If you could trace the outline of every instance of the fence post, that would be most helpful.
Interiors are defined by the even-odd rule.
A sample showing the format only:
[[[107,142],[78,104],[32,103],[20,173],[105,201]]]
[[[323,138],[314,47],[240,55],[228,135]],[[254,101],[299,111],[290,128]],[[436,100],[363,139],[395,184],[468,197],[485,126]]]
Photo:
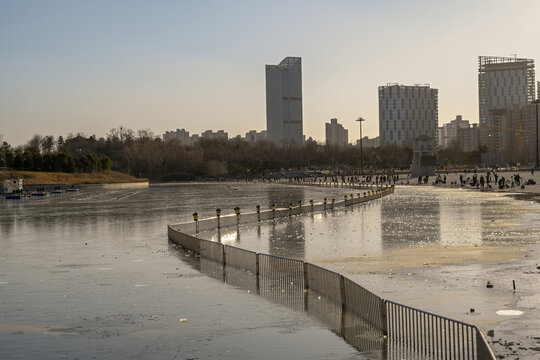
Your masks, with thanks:
[[[342,308],[345,309],[347,304],[346,305],[345,288],[345,279],[343,275],[339,275],[340,283],[340,294],[341,298]]]
[[[234,208],[235,213],[237,216],[237,227],[239,226],[240,218],[239,220],[240,214],[240,209],[238,206]]]
[[[386,308],[387,310],[386,302],[387,301],[379,297],[381,309],[381,329],[383,333],[383,336],[387,336],[388,334],[387,317],[387,313]]]
[[[193,218],[195,222],[196,226],[196,234],[200,233],[199,232],[198,214],[197,212],[196,212],[193,213]]]
[[[303,291],[304,309],[304,311],[308,311],[309,295],[309,282],[308,269],[308,265],[305,261],[302,262],[303,266],[304,287]]]
[[[346,301],[345,292],[344,279],[343,275],[339,275],[340,286],[341,308],[341,332],[343,337],[345,335],[346,323]]]
[[[255,268],[256,272],[255,274],[256,278],[256,282],[257,294],[260,295],[260,281],[259,276],[260,278],[259,260],[259,253],[256,253],[256,266]]]
[[[226,246],[228,245],[223,245],[222,248],[223,254],[222,259],[223,257],[223,281],[226,282]]]

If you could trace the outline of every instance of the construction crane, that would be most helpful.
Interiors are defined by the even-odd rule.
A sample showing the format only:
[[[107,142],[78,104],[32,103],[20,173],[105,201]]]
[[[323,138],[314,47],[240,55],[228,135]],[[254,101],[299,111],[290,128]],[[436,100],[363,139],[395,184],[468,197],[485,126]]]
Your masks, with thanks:
[[[518,137],[518,143],[520,150],[522,150],[524,145],[524,133],[533,133],[533,131],[527,130],[523,130],[522,122],[520,119],[519,123],[519,127],[518,129],[514,128],[510,128],[495,126],[494,125],[480,124],[480,128],[487,129],[504,131],[513,132],[517,133]]]

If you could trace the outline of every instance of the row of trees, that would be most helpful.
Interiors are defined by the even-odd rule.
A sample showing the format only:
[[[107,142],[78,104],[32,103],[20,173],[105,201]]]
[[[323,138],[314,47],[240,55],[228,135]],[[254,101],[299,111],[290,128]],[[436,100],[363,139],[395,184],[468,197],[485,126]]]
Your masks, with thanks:
[[[80,133],[76,135],[69,134],[66,138],[36,135],[25,145],[13,150],[5,141],[0,150],[0,165],[14,168],[53,171],[77,171],[88,172],[113,169],[141,177],[147,177],[154,180],[188,180],[203,177],[203,178],[267,173],[284,169],[295,169],[300,168],[344,170],[360,169],[361,163],[359,147],[329,147],[310,140],[301,146],[289,146],[281,147],[266,141],[249,143],[240,139],[222,140],[201,139],[196,145],[186,146],[177,141],[163,142],[147,129],[136,131],[123,127],[110,130],[106,137],[86,136]],[[391,145],[375,148],[364,148],[363,153],[363,163],[364,169],[372,168],[377,169],[389,168],[406,169],[410,167],[412,156],[412,148]],[[481,149],[470,153],[465,153],[455,149],[437,151],[438,165],[441,167],[450,163],[454,165],[474,165],[480,162]]]
[[[79,156],[72,156],[66,148],[65,150],[63,139],[59,138],[59,141],[55,141],[53,137],[46,137],[34,136],[26,145],[13,149],[10,144],[4,141],[0,146],[0,166],[10,168],[17,170],[42,171],[57,172],[69,172],[67,173],[79,172],[90,173],[100,171],[107,171],[111,169],[113,164],[112,160],[105,155],[99,156],[93,153],[85,154],[79,154]]]

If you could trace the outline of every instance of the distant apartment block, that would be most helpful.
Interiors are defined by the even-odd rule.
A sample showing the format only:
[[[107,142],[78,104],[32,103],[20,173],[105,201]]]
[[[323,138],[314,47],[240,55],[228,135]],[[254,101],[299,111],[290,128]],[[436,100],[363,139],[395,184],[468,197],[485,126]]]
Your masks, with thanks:
[[[391,144],[403,146],[412,146],[416,138],[422,135],[429,137],[435,147],[437,139],[438,117],[438,90],[432,88],[428,85],[421,85],[407,86],[399,84],[386,84],[388,85],[379,87],[379,133],[381,146]]]
[[[211,130],[206,130],[201,134],[201,138],[204,139],[219,139],[228,140],[228,133],[223,130],[219,130],[215,132],[214,132]]]
[[[175,139],[179,141],[181,144],[186,145],[192,145],[191,140],[189,134],[189,132],[184,129],[176,129],[176,131],[166,131],[163,135],[163,141],[166,142],[171,141]]]
[[[371,148],[380,147],[380,138],[379,136],[370,139],[370,138],[366,136],[362,138],[362,147],[365,148]],[[356,146],[360,147],[360,140],[357,140],[356,142]]]
[[[244,140],[248,142],[249,143],[254,143],[266,140],[267,138],[267,131],[265,130],[258,132],[255,130],[251,130],[245,134]]]
[[[504,152],[510,143],[502,140],[518,130],[518,127],[505,129],[500,127],[501,115],[509,118],[503,122],[509,124],[514,122],[509,119],[516,119],[516,106],[525,106],[532,103],[535,98],[535,80],[534,59],[511,57],[479,56],[479,65],[478,81],[479,93],[479,121],[481,129],[481,144],[488,146],[490,152]],[[506,134],[493,134],[496,132],[503,132]]]
[[[209,130],[204,131],[201,135],[195,134],[190,136],[188,131],[184,129],[178,129],[175,131],[166,131],[163,135],[163,141],[165,142],[175,140],[179,141],[183,145],[187,146],[196,144],[201,138],[208,139],[228,139],[228,133],[223,130],[219,130],[216,132]]]
[[[343,127],[343,125],[338,123],[336,118],[332,118],[330,123],[325,123],[326,145],[344,147],[348,144],[348,130]]]
[[[454,145],[462,151],[472,151],[477,149],[479,145],[479,129],[478,124],[470,124],[468,120],[463,120],[461,115],[457,115],[456,119],[438,128],[438,143],[441,148],[445,149]]]
[[[304,140],[303,131],[302,92],[302,84],[301,61],[301,57],[287,57],[277,65],[266,65],[266,100],[267,122],[267,139],[279,145],[296,144],[302,144]]]
[[[480,130],[479,125],[475,123],[476,124],[470,124],[468,128],[458,129],[457,137],[457,141],[462,151],[466,151],[470,152],[478,149],[480,144]]]

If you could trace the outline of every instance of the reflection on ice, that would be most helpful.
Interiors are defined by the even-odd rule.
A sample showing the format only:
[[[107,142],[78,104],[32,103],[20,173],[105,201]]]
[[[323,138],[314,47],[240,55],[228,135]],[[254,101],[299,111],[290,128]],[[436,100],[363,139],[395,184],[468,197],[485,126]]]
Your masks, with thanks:
[[[389,250],[412,247],[471,246],[539,241],[540,221],[538,217],[531,217],[530,214],[540,211],[540,204],[516,200],[500,194],[464,191],[459,189],[421,188],[397,188],[394,195],[369,203],[348,208],[298,216],[259,223],[243,224],[238,228],[222,228],[220,234],[209,232],[202,237],[240,247],[240,235],[242,239],[241,247],[259,252],[310,260],[325,260],[383,256]]]

